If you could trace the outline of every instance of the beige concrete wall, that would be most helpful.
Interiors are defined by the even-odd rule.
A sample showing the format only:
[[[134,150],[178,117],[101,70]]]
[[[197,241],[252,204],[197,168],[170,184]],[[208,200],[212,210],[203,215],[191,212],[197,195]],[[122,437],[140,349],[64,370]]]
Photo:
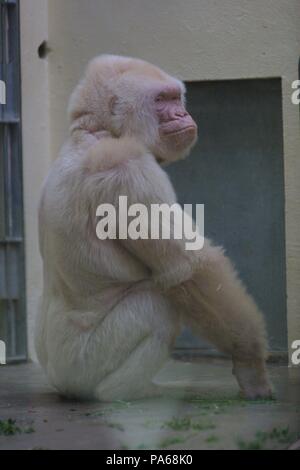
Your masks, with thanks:
[[[185,80],[207,80],[281,76],[283,80],[284,143],[285,151],[287,270],[288,286],[288,323],[290,340],[300,338],[300,203],[300,167],[299,112],[298,107],[291,103],[291,82],[297,79],[297,65],[300,48],[300,17],[298,0],[216,0],[212,1],[202,0],[87,0],[49,0],[49,45],[52,51],[47,60],[49,68],[50,148],[52,158],[54,158],[67,133],[66,107],[69,94],[81,75],[88,60],[99,53],[113,53],[137,56],[155,63]],[[26,87],[26,93],[38,93],[32,88]],[[38,3],[31,0],[26,0],[27,4]],[[39,271],[35,271],[31,276],[36,276]]]
[[[50,127],[48,97],[49,89],[47,61],[41,60],[38,56],[37,50],[42,41],[47,38],[48,30],[48,7],[47,0],[26,0],[20,2],[21,12],[21,62],[22,84],[22,116],[23,150],[24,207],[25,217],[25,241],[26,275],[27,317],[29,357],[34,359],[33,336],[34,319],[38,300],[41,293],[42,285],[42,267],[39,254],[38,243],[37,209],[42,182],[50,166],[49,137],[49,131]]]

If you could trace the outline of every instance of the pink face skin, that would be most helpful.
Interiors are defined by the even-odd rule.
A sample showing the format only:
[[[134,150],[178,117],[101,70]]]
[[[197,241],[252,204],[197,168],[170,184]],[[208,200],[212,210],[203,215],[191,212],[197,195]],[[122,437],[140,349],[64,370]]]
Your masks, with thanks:
[[[197,136],[197,125],[186,110],[182,101],[180,87],[165,87],[155,96],[155,107],[159,122],[159,133],[162,140],[171,142],[178,150],[186,148],[194,142]]]

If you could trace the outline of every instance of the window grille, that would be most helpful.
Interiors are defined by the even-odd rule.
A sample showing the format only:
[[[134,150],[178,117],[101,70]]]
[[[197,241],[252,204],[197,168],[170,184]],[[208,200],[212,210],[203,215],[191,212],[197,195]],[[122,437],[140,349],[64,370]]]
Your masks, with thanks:
[[[21,133],[21,111],[20,54],[19,5],[19,0],[0,0],[0,74],[2,97],[0,107],[0,339],[6,342],[7,362],[26,360],[26,330],[25,297],[24,252],[23,207],[22,172]],[[3,105],[3,97],[5,97],[5,102]]]

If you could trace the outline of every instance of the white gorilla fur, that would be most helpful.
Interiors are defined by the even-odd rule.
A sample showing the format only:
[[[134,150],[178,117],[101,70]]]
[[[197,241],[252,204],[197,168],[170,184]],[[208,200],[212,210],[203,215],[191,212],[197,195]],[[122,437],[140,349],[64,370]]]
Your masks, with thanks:
[[[186,145],[161,142],[157,120],[148,98],[154,90],[165,84],[179,89],[184,103],[184,84],[155,67],[141,60],[105,55],[91,61],[84,77],[71,96],[69,111],[71,124],[69,137],[44,184],[39,213],[40,235],[40,248],[44,265],[44,288],[36,326],[36,348],[39,360],[51,382],[62,395],[107,401],[119,399],[138,399],[161,392],[153,379],[168,357],[171,348],[183,325],[188,325],[216,345],[219,349],[232,357],[233,369],[243,394],[250,398],[270,396],[271,390],[265,367],[266,344],[264,323],[260,313],[238,278],[230,262],[221,249],[206,241],[203,249],[197,252],[185,250],[185,240],[98,240],[96,234],[96,207],[102,203],[113,203],[117,208],[119,195],[128,195],[128,204],[175,203],[176,197],[168,177],[158,162],[175,160],[187,155],[195,140],[191,138]]]

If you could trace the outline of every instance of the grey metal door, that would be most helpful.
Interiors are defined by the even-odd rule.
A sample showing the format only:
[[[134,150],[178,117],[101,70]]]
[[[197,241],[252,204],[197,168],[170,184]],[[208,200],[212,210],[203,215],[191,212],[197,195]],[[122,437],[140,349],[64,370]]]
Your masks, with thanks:
[[[283,137],[281,99],[281,79],[256,79],[247,80],[204,82],[187,83],[188,97],[188,108],[197,121],[199,129],[199,141],[188,160],[177,163],[169,167],[168,172],[177,190],[180,203],[205,203],[205,234],[216,242],[224,246],[228,254],[233,260],[248,288],[264,313],[266,318],[271,351],[287,351],[287,345],[284,209]],[[209,348],[185,332],[178,342],[178,348]]]
[[[6,85],[6,104],[0,104],[0,339],[6,343],[7,361],[26,359],[25,283],[24,278],[23,202],[22,197],[22,176],[20,102],[19,6],[18,1],[14,0],[0,0],[0,78]]]

